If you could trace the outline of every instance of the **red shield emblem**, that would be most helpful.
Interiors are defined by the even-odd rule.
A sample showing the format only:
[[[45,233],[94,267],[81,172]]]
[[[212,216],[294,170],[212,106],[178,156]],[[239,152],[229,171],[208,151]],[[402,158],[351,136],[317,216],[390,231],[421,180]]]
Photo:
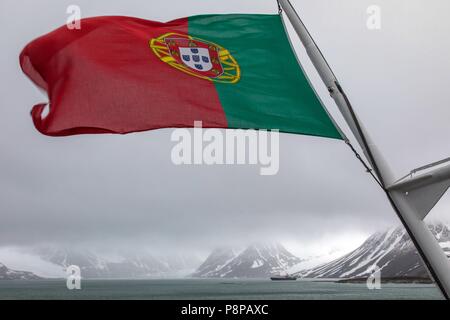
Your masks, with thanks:
[[[216,78],[223,74],[224,70],[219,58],[219,53],[220,49],[214,45],[193,39],[177,37],[166,37],[164,40],[169,50],[171,56],[180,64],[184,65],[197,74],[205,77]]]
[[[192,76],[220,83],[228,83],[233,84],[238,82],[241,77],[241,71],[238,63],[227,49],[219,45],[209,41],[193,37],[189,35],[176,33],[167,33],[155,38],[151,39],[149,43],[150,47],[155,55],[163,62],[174,68]]]

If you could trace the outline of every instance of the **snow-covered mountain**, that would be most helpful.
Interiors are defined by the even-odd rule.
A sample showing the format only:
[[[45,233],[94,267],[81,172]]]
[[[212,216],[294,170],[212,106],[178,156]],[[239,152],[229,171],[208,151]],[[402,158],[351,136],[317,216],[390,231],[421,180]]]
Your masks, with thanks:
[[[222,247],[223,248],[218,248],[213,251],[207,258],[197,269],[193,275],[193,277],[213,277],[225,266],[240,254],[240,250],[232,248]]]
[[[366,277],[374,264],[381,268],[381,275],[386,278],[401,277],[429,277],[415,248],[403,227],[395,227],[386,231],[373,234],[359,247],[346,255],[341,251],[322,256],[301,259],[293,255],[280,244],[254,244],[242,249],[220,248],[213,251],[204,262],[194,255],[180,255],[164,256],[143,252],[131,252],[108,254],[85,250],[56,247],[13,248],[4,247],[0,248],[0,260],[5,264],[0,264],[0,279],[35,279],[39,277],[66,277],[65,268],[70,265],[79,265],[83,278],[161,278],[189,276],[207,278],[265,278],[287,272],[301,277],[314,278],[345,278]],[[450,259],[450,226],[440,223],[428,226]]]
[[[36,280],[41,279],[41,278],[34,274],[30,272],[24,271],[19,271],[10,269],[4,265],[5,264],[0,263],[0,280]]]
[[[213,251],[201,266],[192,275],[193,277],[216,278],[264,278],[286,272],[292,266],[299,263],[301,260],[292,254],[279,244],[253,244],[243,250],[238,250],[230,248],[221,248]]]
[[[82,277],[87,279],[94,278],[143,278],[166,277],[182,277],[191,273],[202,262],[194,256],[156,256],[146,253],[131,253],[108,255],[103,255],[89,251],[73,249],[65,249],[49,247],[42,247],[34,249],[34,253],[38,255],[43,260],[59,266],[63,269],[71,265],[76,265],[80,267]]]
[[[381,269],[381,276],[385,278],[402,277],[416,277],[425,278],[429,277],[428,273],[425,268],[416,249],[406,231],[403,227],[395,227],[383,232],[379,232],[372,235],[358,248],[342,257],[316,267],[306,270],[299,271],[296,275],[309,278],[353,278],[366,277],[370,274],[371,268],[375,265]],[[428,226],[434,235],[450,259],[450,227],[442,223],[433,224]]]

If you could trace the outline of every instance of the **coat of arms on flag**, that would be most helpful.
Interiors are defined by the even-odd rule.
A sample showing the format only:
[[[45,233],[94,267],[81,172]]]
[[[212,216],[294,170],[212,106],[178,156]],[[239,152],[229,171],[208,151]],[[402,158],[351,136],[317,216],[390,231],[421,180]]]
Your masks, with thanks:
[[[228,50],[216,44],[187,35],[172,33],[168,33],[150,41],[150,46],[155,54],[164,62],[175,68],[193,76],[217,82],[228,83],[235,83],[239,81],[241,75],[239,66],[237,62],[229,52]]]

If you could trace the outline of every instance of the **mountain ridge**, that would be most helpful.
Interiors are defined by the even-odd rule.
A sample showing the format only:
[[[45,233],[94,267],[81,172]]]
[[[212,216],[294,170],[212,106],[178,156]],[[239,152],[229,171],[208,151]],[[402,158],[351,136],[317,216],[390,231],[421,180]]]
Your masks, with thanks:
[[[70,265],[75,265],[80,266],[82,277],[89,279],[97,279],[101,278],[116,279],[122,279],[129,278],[133,279],[181,277],[192,272],[200,262],[195,257],[181,256],[158,256],[146,253],[124,253],[116,255],[114,258],[102,256],[92,251],[72,249],[70,250],[58,248],[44,247],[34,251],[45,260],[60,266],[65,269]]]
[[[366,277],[371,274],[371,270],[374,265],[379,266],[382,278],[429,278],[429,275],[412,241],[406,231],[401,225],[397,227],[393,227],[383,232],[377,232],[373,234],[359,247],[347,254],[334,260],[309,269],[298,271],[295,275],[304,278],[355,278]],[[444,223],[428,224],[429,229],[433,234],[448,257],[450,258],[450,227]]]
[[[209,278],[255,278],[268,277],[282,273],[294,265],[301,262],[301,259],[295,256],[278,243],[255,243],[241,250],[237,250],[232,248],[220,248],[213,251],[199,268],[192,275],[192,277]]]
[[[88,279],[126,279],[169,278],[191,277],[206,278],[267,278],[274,275],[289,273],[300,278],[337,279],[354,279],[368,277],[374,264],[381,269],[381,278],[430,278],[414,245],[403,227],[399,226],[372,234],[358,247],[350,252],[303,259],[295,256],[278,243],[254,243],[243,248],[221,247],[212,251],[207,258],[201,260],[191,255],[158,256],[145,252],[136,253],[129,252],[107,256],[87,250],[52,247],[39,247],[27,248],[14,251],[3,250],[0,260],[8,265],[0,263],[0,279],[22,279],[55,278],[65,277],[65,269],[70,265],[79,265],[82,277]],[[450,227],[442,222],[427,225],[446,254],[450,259]]]
[[[5,265],[1,263],[0,264],[0,280],[35,280],[42,279],[42,278],[29,271],[22,271],[10,269]]]

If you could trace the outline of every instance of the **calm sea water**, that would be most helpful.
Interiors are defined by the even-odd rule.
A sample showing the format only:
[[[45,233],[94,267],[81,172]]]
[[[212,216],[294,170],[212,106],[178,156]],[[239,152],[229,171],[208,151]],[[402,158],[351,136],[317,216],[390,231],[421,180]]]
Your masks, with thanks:
[[[210,299],[223,299],[227,300],[240,299],[281,299],[285,300],[316,299],[443,299],[440,293],[434,285],[415,284],[383,284],[381,290],[368,290],[365,284],[348,284],[329,282],[304,281],[300,280],[294,281],[244,280],[200,279],[180,279],[168,280],[82,280],[82,290],[68,290],[64,280],[20,281],[0,281],[0,299],[174,299],[178,300],[189,299],[205,300]]]

